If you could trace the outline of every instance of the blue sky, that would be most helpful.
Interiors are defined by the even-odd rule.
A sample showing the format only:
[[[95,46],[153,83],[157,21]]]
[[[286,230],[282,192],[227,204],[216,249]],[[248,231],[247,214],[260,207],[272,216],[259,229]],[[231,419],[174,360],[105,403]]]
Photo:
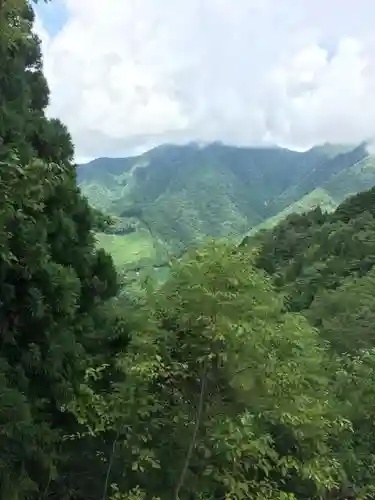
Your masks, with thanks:
[[[59,32],[67,20],[67,11],[65,7],[64,0],[54,0],[50,3],[46,3],[42,0],[40,0],[35,8],[36,11],[42,20],[44,28],[48,31],[49,35],[54,36]]]

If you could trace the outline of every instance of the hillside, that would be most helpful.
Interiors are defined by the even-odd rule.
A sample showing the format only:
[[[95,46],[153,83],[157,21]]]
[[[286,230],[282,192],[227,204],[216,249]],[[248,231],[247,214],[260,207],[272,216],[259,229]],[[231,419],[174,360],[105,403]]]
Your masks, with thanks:
[[[369,158],[363,145],[351,148],[326,145],[315,147],[305,153],[279,148],[241,148],[215,143],[204,147],[193,144],[182,146],[163,145],[137,157],[118,159],[97,159],[78,168],[78,180],[83,191],[93,206],[118,217],[131,229],[131,235],[118,234],[111,239],[100,237],[102,241],[106,240],[109,245],[105,245],[117,258],[117,265],[134,267],[136,252],[129,252],[129,258],[117,248],[126,246],[124,240],[131,239],[130,248],[141,247],[142,258],[154,262],[156,253],[158,262],[210,237],[221,238],[235,238],[247,233],[250,229],[273,225],[283,216],[295,211],[303,211],[319,204],[332,210],[345,196],[369,187],[375,182],[374,162]],[[144,248],[149,241],[149,252]]]
[[[316,163],[301,176],[277,198],[273,202],[273,209],[276,213],[288,206],[300,198],[308,194],[315,189],[322,186],[333,177],[342,173],[351,168],[367,156],[365,146],[361,145],[352,149],[343,151],[337,148],[331,149],[325,145],[321,148],[313,148],[305,154],[315,157],[316,153],[326,155],[320,157]]]
[[[341,331],[335,331],[335,349],[348,349],[348,337],[350,332],[351,344],[350,349],[368,347],[373,338],[373,321],[368,321],[368,317],[374,309],[374,303],[372,289],[374,278],[373,267],[375,263],[375,187],[348,198],[331,213],[324,213],[319,207],[305,214],[291,214],[272,229],[257,235],[255,243],[258,248],[256,264],[272,276],[276,288],[284,294],[286,309],[296,312],[302,312],[317,326],[322,327],[327,335],[332,335],[332,323],[336,314],[340,314],[342,330],[345,323],[344,318],[351,315],[350,308],[355,308],[358,313],[346,327],[347,335],[339,337]],[[367,317],[367,329],[365,336],[364,327],[360,327],[362,337],[356,338],[354,333]],[[320,320],[324,317],[329,317],[330,325]],[[245,241],[253,246],[251,238]],[[347,301],[348,293],[352,298]]]
[[[270,228],[274,226],[288,215],[294,213],[302,213],[319,206],[325,211],[332,212],[343,201],[347,198],[357,193],[368,189],[375,185],[375,156],[365,156],[360,160],[345,168],[347,158],[344,158],[343,169],[337,173],[333,174],[327,176],[327,180],[323,182],[318,186],[280,211],[276,215],[269,218],[260,224],[252,228],[248,234],[255,234],[258,230]],[[280,202],[280,207],[284,205]]]

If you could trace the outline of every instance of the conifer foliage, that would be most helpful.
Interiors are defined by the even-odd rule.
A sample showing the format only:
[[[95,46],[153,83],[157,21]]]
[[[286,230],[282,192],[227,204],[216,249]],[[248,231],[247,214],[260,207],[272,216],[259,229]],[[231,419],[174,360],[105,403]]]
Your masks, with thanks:
[[[100,333],[95,326],[103,323],[98,305],[117,293],[116,275],[110,257],[95,248],[95,241],[91,230],[95,221],[93,213],[77,187],[75,168],[72,162],[73,146],[65,127],[57,120],[48,120],[44,113],[48,100],[48,88],[42,72],[40,41],[32,31],[34,17],[32,9],[26,0],[1,0],[0,5],[0,244],[0,499],[25,498],[32,493],[40,499],[55,475],[58,462],[57,449],[63,437],[61,407],[70,401],[95,353],[100,351]]]

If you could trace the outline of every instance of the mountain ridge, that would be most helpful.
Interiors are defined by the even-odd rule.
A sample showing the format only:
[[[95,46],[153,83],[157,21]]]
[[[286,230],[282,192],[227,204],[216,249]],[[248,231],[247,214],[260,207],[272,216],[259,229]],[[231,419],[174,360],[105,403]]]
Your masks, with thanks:
[[[264,225],[276,223],[280,217],[296,210],[301,212],[322,203],[329,210],[333,210],[345,197],[372,186],[375,182],[375,165],[364,144],[353,146],[328,145],[316,146],[305,152],[299,152],[279,147],[244,148],[216,143],[204,145],[194,143],[185,145],[163,145],[137,156],[125,158],[98,158],[77,168],[78,181],[83,192],[94,207],[118,218],[128,227],[132,227],[132,241],[142,235],[139,244],[144,246],[147,232],[154,248],[150,261],[154,260],[155,253],[164,256],[179,253],[185,248],[199,243],[208,238],[237,238]]]

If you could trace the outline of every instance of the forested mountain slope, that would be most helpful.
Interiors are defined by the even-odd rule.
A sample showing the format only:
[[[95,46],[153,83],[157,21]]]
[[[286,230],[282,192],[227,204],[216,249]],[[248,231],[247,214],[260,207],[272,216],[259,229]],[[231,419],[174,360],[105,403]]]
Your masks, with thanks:
[[[255,254],[255,265],[270,276],[275,287],[283,297],[285,311],[303,314],[312,326],[318,330],[318,334],[339,364],[333,383],[340,387],[338,395],[353,425],[353,435],[348,442],[361,457],[355,466],[348,454],[348,477],[357,487],[358,498],[373,498],[373,485],[368,489],[369,472],[373,469],[375,448],[369,438],[374,432],[372,402],[374,382],[375,314],[374,286],[375,282],[375,187],[348,198],[331,213],[325,213],[319,208],[303,214],[291,214],[274,228],[246,238],[241,246],[251,254]],[[368,164],[363,161],[361,167],[357,166],[353,170],[361,168],[364,175]],[[348,374],[350,378],[349,384],[341,382]]]
[[[292,214],[270,231],[256,236],[256,244],[261,246],[255,264],[272,275],[276,287],[285,294],[285,305],[288,310],[305,312],[315,326],[320,325],[328,336],[332,334],[332,328],[326,325],[336,322],[336,334],[335,345],[355,349],[365,346],[371,346],[375,340],[372,328],[372,315],[375,310],[372,288],[374,279],[375,249],[375,187],[346,199],[333,213],[325,213],[319,208],[303,214]],[[252,244],[251,238],[246,240],[248,244]],[[365,332],[364,324],[368,325]]]
[[[357,193],[370,188],[375,184],[375,157],[372,155],[364,156],[360,161],[355,161],[358,157],[361,158],[362,154],[361,148],[356,148],[349,156],[339,157],[343,161],[341,170],[326,177],[326,180],[306,194],[292,203],[276,214],[250,230],[248,234],[255,234],[258,230],[272,227],[288,215],[294,213],[302,213],[319,206],[325,211],[333,211],[346,198]],[[292,198],[290,190],[288,193],[284,193],[277,202],[281,208],[286,203],[288,198]],[[350,158],[354,160],[354,164],[347,166]],[[298,192],[298,188],[292,187],[294,193]],[[337,169],[336,158],[333,165]],[[330,161],[327,166],[332,166]]]
[[[372,162],[364,175],[356,166],[368,156],[364,145],[350,148],[328,146],[316,147],[304,153],[278,148],[241,148],[215,143],[207,146],[192,144],[184,146],[163,145],[138,157],[121,159],[99,159],[78,168],[78,179],[82,189],[93,205],[122,219],[123,226],[132,228],[134,234],[128,237],[131,242],[150,249],[150,261],[154,259],[155,254],[176,253],[209,237],[237,237],[278,215],[282,211],[304,210],[322,203],[333,208],[348,194],[355,192],[358,187],[369,187],[375,180]],[[121,244],[119,238],[112,238],[112,249]],[[338,182],[332,179],[336,176],[341,176]],[[330,188],[330,180],[336,191]]]
[[[277,212],[284,209],[289,205],[299,199],[307,195],[317,188],[322,187],[336,175],[344,172],[349,169],[368,156],[364,145],[361,145],[351,150],[343,152],[337,149],[335,153],[326,148],[313,148],[305,154],[312,155],[324,152],[328,155],[320,159],[306,172],[300,177],[295,179],[294,183],[287,188],[273,203],[273,210]],[[347,193],[342,194],[345,197]]]

